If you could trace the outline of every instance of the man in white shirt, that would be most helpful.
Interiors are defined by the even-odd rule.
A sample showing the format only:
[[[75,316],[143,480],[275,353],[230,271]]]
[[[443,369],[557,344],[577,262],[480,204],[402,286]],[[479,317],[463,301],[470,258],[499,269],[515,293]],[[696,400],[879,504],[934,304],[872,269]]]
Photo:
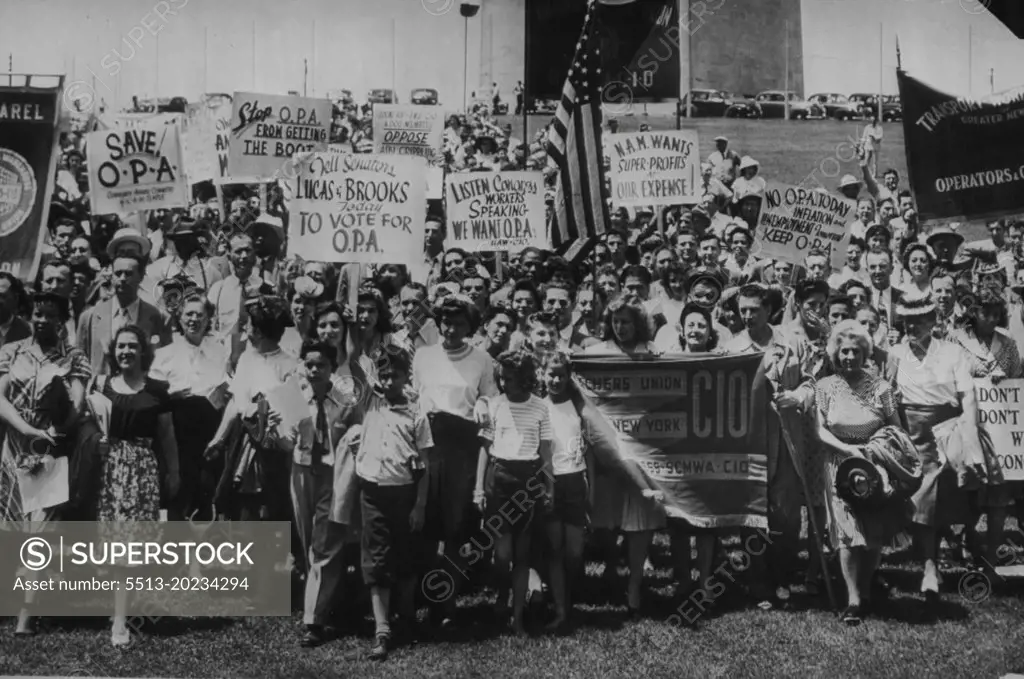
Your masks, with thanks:
[[[768,287],[756,284],[749,284],[739,288],[737,302],[739,314],[745,326],[744,330],[732,338],[723,348],[728,353],[749,353],[762,352],[772,345],[778,343],[781,339],[769,323],[772,312],[772,305]]]
[[[232,274],[225,279],[215,282],[209,289],[208,298],[215,308],[214,317],[211,321],[213,334],[223,340],[228,337],[236,330],[244,298],[259,291],[263,281],[254,270],[255,257],[252,239],[247,234],[235,234],[229,241]]]
[[[716,150],[709,155],[707,160],[712,166],[714,175],[726,186],[730,186],[736,177],[736,169],[740,162],[738,154],[728,148],[729,141],[727,137],[723,136],[718,136],[714,139],[716,146]]]
[[[858,200],[857,207],[857,219],[850,224],[849,231],[852,237],[857,238],[862,240],[866,240],[867,227],[875,222],[875,210],[873,201],[869,198],[863,198]]]

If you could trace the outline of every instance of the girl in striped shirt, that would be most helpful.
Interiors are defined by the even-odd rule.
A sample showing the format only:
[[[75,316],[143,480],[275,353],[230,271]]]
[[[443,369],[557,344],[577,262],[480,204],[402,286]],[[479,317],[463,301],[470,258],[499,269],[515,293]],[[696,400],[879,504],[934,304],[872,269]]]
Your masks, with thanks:
[[[544,402],[532,393],[536,383],[536,364],[530,352],[508,351],[498,357],[499,383],[503,393],[489,400],[489,421],[481,433],[482,445],[478,462],[474,500],[485,517],[484,528],[495,540],[495,565],[500,581],[505,581],[511,565],[512,570],[513,612],[512,628],[515,634],[524,636],[523,616],[529,579],[531,528],[535,507],[539,504],[546,507],[552,492],[552,430],[548,409]],[[497,609],[500,616],[507,615],[507,600],[499,594]],[[504,586],[498,586],[499,593],[506,590]]]

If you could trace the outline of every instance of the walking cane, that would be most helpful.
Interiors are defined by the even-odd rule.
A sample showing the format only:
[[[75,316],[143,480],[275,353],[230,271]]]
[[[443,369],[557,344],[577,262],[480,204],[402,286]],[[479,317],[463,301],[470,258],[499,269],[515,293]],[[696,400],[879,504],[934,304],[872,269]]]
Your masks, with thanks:
[[[818,528],[813,508],[809,505],[811,497],[802,468],[797,466],[797,454],[784,420],[776,404],[772,402],[772,408],[779,418],[780,428],[794,468],[799,470],[798,475],[803,489],[804,495],[808,502],[808,518],[818,550],[827,593],[832,610],[838,609],[826,560],[824,555],[822,538]]]

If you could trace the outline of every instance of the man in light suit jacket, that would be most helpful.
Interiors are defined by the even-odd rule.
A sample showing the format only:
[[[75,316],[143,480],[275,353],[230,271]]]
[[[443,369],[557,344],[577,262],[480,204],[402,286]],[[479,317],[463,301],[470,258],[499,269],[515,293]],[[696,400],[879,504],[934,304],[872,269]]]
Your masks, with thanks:
[[[108,374],[109,368],[106,358],[110,343],[116,329],[129,325],[140,326],[154,349],[170,344],[172,332],[168,318],[156,307],[139,298],[139,288],[144,276],[144,266],[139,258],[121,256],[114,259],[112,266],[112,275],[115,293],[110,299],[100,302],[95,306],[85,310],[80,317],[76,344],[89,358],[93,375]]]

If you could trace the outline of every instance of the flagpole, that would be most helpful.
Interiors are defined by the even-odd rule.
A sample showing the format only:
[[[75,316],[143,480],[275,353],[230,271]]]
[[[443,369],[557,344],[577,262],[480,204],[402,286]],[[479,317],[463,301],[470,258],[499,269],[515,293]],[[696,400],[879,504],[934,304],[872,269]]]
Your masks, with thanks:
[[[392,21],[392,86],[393,98],[397,101],[398,94],[397,89],[397,20],[393,16]]]
[[[968,29],[968,89],[969,95],[973,96],[973,26],[969,24]]]
[[[526,13],[524,20],[524,65],[522,114],[523,118],[523,143],[528,144],[530,139],[528,125],[528,107],[530,87],[530,66],[529,62],[530,56],[530,31],[528,10],[524,8],[524,13]],[[524,158],[524,166],[530,152],[526,151],[527,158]],[[525,7],[530,3],[524,3]]]
[[[154,98],[159,99],[160,93],[160,60],[159,56],[160,50],[160,46],[159,31],[156,35],[155,51],[156,49],[155,68],[156,72],[155,77],[155,87]]]
[[[254,92],[256,88],[256,20],[254,19],[252,23],[252,76],[251,87]]]
[[[790,117],[789,112],[790,111],[789,102],[789,24],[788,20],[785,24],[785,64],[784,87],[785,96],[784,107],[784,119],[788,121]]]
[[[203,65],[203,82],[204,94],[209,92],[208,75],[208,58],[209,36],[209,28],[207,25],[204,29],[204,49],[203,56],[204,60]]]
[[[311,41],[312,51],[311,59],[312,67],[312,74],[310,77],[310,92],[312,96],[315,96],[315,87],[316,65],[317,52],[316,41],[316,25],[315,21],[311,21],[312,37]]]
[[[884,74],[884,24],[880,22],[879,27],[879,54],[880,58],[879,65],[879,84],[877,108],[877,112],[879,121],[883,120]]]

